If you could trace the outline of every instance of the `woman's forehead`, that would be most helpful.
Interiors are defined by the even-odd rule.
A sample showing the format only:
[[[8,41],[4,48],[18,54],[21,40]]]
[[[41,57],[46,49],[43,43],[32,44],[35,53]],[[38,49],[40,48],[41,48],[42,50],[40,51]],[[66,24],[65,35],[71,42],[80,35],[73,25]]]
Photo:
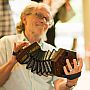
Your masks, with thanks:
[[[48,11],[50,10],[48,10],[44,7],[38,7],[33,11],[35,12],[39,12],[49,17],[51,17],[51,13]]]

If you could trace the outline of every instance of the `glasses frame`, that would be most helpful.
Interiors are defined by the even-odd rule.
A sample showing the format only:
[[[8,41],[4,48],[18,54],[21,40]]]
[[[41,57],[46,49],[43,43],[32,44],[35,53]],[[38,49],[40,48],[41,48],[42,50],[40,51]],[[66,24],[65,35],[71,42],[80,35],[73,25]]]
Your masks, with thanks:
[[[50,19],[44,16],[42,13],[37,12],[35,13],[29,13],[25,15],[33,15],[40,19],[44,20],[44,22],[51,26],[53,23],[53,19]]]

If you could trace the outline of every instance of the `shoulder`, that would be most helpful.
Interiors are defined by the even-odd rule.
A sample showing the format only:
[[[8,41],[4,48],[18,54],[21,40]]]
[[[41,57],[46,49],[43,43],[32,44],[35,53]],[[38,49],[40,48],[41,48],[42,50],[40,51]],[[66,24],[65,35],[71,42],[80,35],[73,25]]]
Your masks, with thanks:
[[[5,36],[0,39],[0,42],[5,42],[3,43],[8,42],[13,42],[11,41],[15,42],[19,39],[21,35],[19,34],[15,35],[9,35]]]

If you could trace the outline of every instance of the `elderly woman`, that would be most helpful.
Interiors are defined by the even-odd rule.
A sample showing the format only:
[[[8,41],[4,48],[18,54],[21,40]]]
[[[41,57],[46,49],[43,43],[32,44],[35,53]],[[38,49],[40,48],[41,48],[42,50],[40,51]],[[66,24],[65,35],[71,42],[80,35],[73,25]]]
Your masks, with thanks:
[[[41,3],[31,2],[28,6],[27,5],[23,11],[22,10],[21,16],[21,20],[19,24],[18,22],[17,30],[20,34],[8,36],[6,36],[0,39],[0,90],[54,90],[52,89],[59,90],[70,90],[77,82],[78,78],[72,79],[74,80],[65,79],[60,77],[52,76],[44,77],[46,76],[40,76],[36,74],[34,74],[29,70],[26,69],[26,65],[22,65],[17,61],[16,56],[12,54],[13,50],[15,52],[17,52],[24,47],[29,46],[27,45],[31,44],[35,42],[38,42],[40,45],[42,50],[48,51],[49,50],[53,50],[54,47],[49,44],[48,44],[43,41],[43,37],[46,33],[48,29],[51,25],[53,20],[52,21],[52,16],[50,12],[49,7],[45,4]],[[64,67],[64,71],[66,75],[69,75],[74,74],[80,72],[81,72],[82,66],[82,62],[81,58],[78,66],[76,60],[73,60],[74,64],[74,68],[73,69],[69,61],[70,60],[66,60],[67,65],[70,71],[72,68],[72,71],[70,72],[69,73],[66,67]],[[58,86],[58,78],[59,80],[59,89]]]

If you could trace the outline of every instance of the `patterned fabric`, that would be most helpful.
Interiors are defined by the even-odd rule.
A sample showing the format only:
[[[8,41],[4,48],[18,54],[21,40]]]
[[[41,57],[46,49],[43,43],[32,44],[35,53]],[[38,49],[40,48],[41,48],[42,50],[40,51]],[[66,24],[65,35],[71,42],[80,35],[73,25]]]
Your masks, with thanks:
[[[0,0],[0,37],[7,35],[14,34],[15,34],[16,30],[15,32],[15,27],[12,16],[11,13],[12,15],[11,9],[9,3],[9,1],[7,0]]]

